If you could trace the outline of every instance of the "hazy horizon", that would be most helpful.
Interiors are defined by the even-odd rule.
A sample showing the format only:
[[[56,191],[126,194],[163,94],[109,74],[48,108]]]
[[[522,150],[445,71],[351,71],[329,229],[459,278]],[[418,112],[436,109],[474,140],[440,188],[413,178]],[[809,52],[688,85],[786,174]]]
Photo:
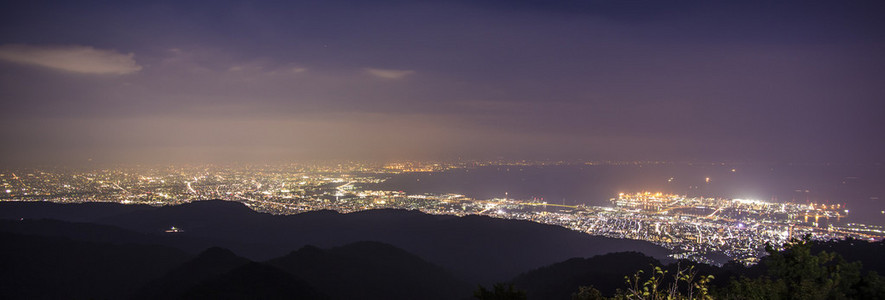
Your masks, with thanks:
[[[490,159],[728,161],[822,163],[882,163],[885,159],[885,88],[885,18],[885,5],[877,1],[811,1],[712,3],[705,1],[658,3],[603,1],[339,1],[316,2],[174,1],[131,2],[6,1],[0,5],[0,165],[79,164],[91,160],[104,163],[179,163],[256,162],[327,159],[366,160],[441,159]]]

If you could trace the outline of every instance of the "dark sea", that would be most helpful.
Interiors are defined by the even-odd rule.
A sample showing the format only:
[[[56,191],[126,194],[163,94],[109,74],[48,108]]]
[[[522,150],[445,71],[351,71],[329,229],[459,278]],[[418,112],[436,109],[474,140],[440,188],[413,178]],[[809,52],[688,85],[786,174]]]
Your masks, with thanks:
[[[575,205],[580,204],[603,206],[612,206],[610,200],[620,193],[649,192],[677,193],[692,196],[718,197],[736,199],[753,199],[776,202],[843,204],[850,213],[841,221],[885,225],[885,167],[878,165],[851,165],[683,164],[652,164],[648,165],[568,165],[546,166],[498,166],[458,169],[432,173],[409,173],[394,175],[376,188],[401,190],[411,194],[432,193],[456,193],[479,199],[505,198],[528,200],[535,199],[552,203]]]

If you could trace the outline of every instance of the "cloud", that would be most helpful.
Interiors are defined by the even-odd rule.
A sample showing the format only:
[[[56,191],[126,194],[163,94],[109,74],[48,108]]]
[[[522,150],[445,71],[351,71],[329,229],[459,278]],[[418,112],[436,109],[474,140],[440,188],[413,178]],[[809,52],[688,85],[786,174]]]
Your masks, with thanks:
[[[366,68],[365,71],[368,74],[376,77],[388,79],[401,79],[407,77],[415,72],[411,70],[400,70],[386,69]]]
[[[15,44],[0,45],[0,60],[45,67],[53,69],[78,73],[95,74],[111,74],[120,75],[134,73],[143,68],[135,62],[133,53],[122,54],[112,50],[104,50],[86,46],[38,46]]]

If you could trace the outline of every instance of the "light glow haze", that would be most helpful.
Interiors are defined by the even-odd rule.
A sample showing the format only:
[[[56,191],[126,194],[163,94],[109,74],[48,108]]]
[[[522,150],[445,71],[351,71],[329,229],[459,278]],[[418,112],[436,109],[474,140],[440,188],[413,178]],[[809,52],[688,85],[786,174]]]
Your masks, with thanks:
[[[880,1],[767,1],[648,3],[612,1],[338,1],[273,3],[225,0],[132,2],[5,1],[0,6],[0,161],[5,166],[53,163],[106,162],[164,162],[273,161],[307,159],[440,159],[475,158],[626,160],[722,160],[741,161],[879,163],[885,160],[885,71],[885,9]]]

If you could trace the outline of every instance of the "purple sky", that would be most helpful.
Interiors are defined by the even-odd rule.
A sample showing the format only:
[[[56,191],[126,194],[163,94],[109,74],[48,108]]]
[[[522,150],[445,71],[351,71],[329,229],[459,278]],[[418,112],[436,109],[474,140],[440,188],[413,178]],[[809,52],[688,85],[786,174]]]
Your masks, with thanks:
[[[735,1],[731,4],[711,4],[718,1],[576,1],[492,0],[462,1],[220,1],[2,1],[0,16],[0,163],[7,165],[94,160],[107,162],[266,161],[285,159],[521,158],[532,159],[742,160],[784,162],[885,162],[885,6],[877,1]]]

